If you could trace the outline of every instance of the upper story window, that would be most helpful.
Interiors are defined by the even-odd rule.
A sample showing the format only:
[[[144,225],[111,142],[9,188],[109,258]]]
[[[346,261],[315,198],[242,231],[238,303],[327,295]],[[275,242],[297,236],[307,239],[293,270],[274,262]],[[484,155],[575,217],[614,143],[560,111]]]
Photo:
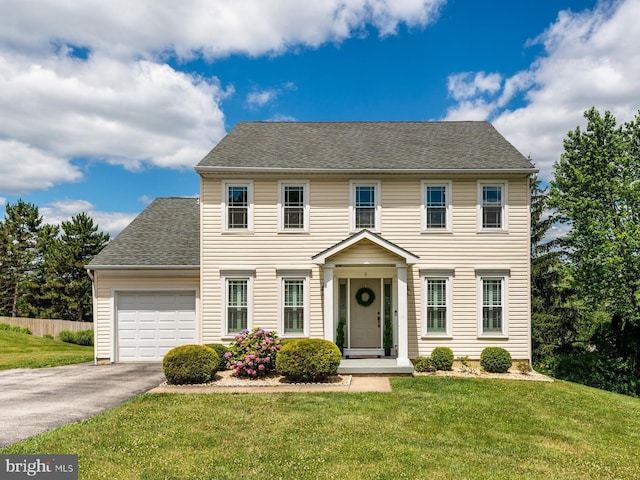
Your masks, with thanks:
[[[478,182],[478,189],[479,231],[507,231],[507,182]]]
[[[305,181],[303,182],[279,182],[279,227],[280,231],[308,231],[309,219],[308,220],[309,212],[309,182]]]
[[[224,182],[223,195],[224,227],[224,231],[250,231],[253,227],[253,183],[249,181],[241,182]]]
[[[380,181],[369,182],[351,181],[351,228],[353,231],[361,229],[380,230]]]
[[[423,217],[422,221],[423,231],[444,232],[451,231],[451,182],[447,181],[442,182],[422,181],[422,195],[423,199],[422,206]]]

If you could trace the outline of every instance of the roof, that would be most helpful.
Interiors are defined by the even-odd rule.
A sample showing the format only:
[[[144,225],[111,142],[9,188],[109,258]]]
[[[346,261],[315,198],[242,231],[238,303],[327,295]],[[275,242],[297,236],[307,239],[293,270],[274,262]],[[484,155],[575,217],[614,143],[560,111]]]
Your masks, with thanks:
[[[430,171],[494,171],[535,172],[531,163],[506,140],[489,122],[464,121],[460,122],[241,122],[210,151],[196,167],[197,172],[234,171],[248,170],[252,172],[267,171],[382,171],[407,172]]]
[[[200,260],[199,236],[200,226],[200,215],[199,200],[195,198],[185,198],[172,197],[168,198],[157,198],[144,210],[87,265],[88,269],[114,268],[199,268]]]

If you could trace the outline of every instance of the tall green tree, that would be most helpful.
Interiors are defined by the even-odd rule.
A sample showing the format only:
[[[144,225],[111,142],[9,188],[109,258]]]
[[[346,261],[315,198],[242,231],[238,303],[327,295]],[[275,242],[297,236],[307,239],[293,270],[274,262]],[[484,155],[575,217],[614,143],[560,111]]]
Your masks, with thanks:
[[[39,214],[38,208],[34,205],[19,200],[14,204],[7,204],[5,218],[0,224],[0,312],[9,316],[28,316],[30,306],[26,303],[24,295],[28,292],[33,280],[34,272],[37,266],[38,254],[38,241],[42,224],[42,218]]]
[[[568,133],[564,145],[564,152],[555,166],[555,175],[550,193],[550,206],[558,212],[560,220],[569,224],[571,229],[565,240],[571,285],[575,287],[578,296],[593,313],[592,334],[586,347],[572,355],[564,369],[570,376],[578,367],[587,384],[635,395],[640,395],[640,113],[630,122],[618,126],[613,115],[608,111],[603,115],[593,108],[584,113],[588,123],[584,131],[579,127]]]
[[[620,318],[623,323],[640,324],[640,117],[636,116],[634,120],[621,126],[617,126],[615,117],[608,111],[603,115],[593,108],[584,113],[588,122],[585,132],[578,127],[568,133],[568,138],[564,142],[564,152],[555,166],[555,176],[552,182],[550,204],[558,213],[561,221],[570,223],[571,229],[566,239],[574,281],[579,293],[595,307],[604,306],[607,311]]]
[[[51,303],[47,315],[70,320],[85,321],[92,321],[92,299],[91,282],[87,274],[85,267],[93,257],[102,250],[109,240],[109,234],[99,231],[98,227],[88,215],[81,213],[62,223],[60,236],[52,242],[45,256],[45,269],[46,273],[45,296]]]

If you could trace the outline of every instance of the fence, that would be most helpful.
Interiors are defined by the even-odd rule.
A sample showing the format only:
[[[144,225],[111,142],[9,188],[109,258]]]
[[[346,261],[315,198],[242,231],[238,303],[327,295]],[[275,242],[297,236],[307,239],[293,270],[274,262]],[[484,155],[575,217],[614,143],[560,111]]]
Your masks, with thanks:
[[[4,317],[0,316],[0,323],[5,323],[10,325],[29,328],[32,334],[36,336],[43,336],[47,334],[57,337],[60,331],[67,330],[74,331],[93,330],[93,322],[83,322],[52,319],[42,319],[15,317]]]

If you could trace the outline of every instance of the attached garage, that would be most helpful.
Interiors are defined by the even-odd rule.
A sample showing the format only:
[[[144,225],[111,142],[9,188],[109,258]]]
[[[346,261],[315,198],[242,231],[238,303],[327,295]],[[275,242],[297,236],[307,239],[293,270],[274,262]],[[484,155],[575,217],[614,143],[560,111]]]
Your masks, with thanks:
[[[176,346],[191,343],[198,343],[199,336],[197,328],[196,305],[196,292],[118,292],[116,296],[117,361],[161,361],[164,355],[172,348]]]

